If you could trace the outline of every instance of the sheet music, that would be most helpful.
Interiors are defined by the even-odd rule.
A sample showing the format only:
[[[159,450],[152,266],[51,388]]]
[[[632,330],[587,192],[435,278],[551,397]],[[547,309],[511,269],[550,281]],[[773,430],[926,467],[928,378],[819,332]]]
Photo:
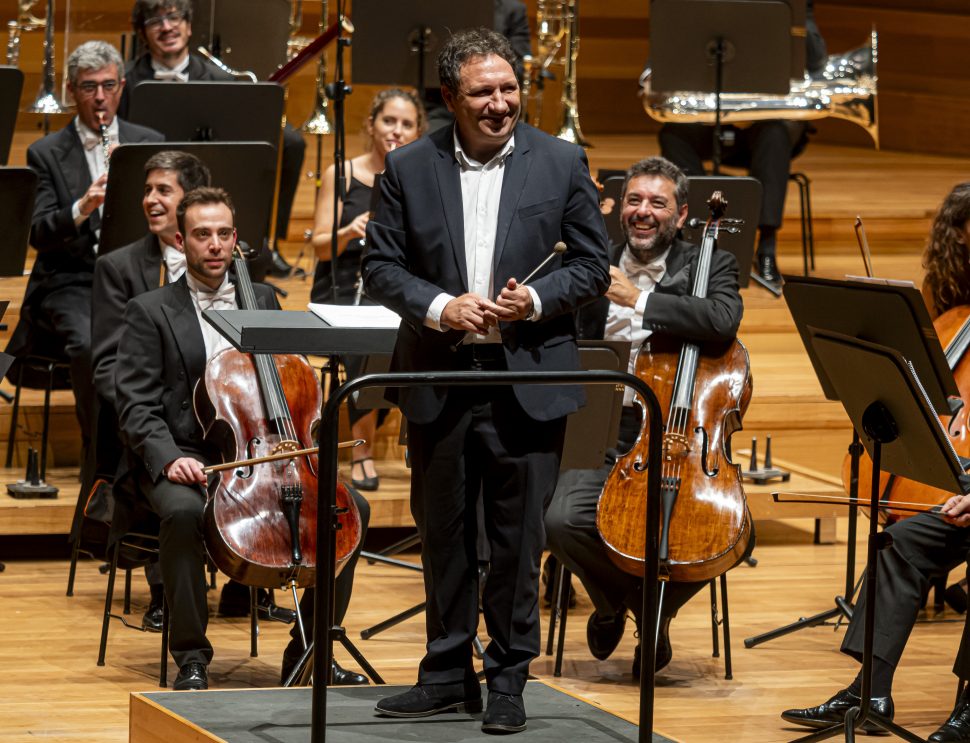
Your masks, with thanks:
[[[333,327],[352,328],[374,328],[395,329],[399,327],[401,319],[399,315],[382,306],[373,305],[361,306],[309,303],[308,308],[312,313],[319,317]]]

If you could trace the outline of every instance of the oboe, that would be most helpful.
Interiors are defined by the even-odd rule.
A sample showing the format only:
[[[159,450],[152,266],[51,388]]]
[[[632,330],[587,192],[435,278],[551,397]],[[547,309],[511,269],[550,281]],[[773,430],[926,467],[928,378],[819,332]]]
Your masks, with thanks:
[[[104,124],[103,115],[98,113],[99,129],[104,160],[105,173],[108,171],[110,154],[110,143],[108,131],[108,127]]]

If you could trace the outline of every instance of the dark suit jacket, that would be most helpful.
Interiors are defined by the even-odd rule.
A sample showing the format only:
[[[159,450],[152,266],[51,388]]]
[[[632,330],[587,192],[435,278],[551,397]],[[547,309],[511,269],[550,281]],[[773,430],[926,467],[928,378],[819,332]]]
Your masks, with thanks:
[[[530,282],[542,304],[542,320],[502,323],[501,332],[508,368],[513,371],[578,369],[574,309],[604,293],[609,286],[607,236],[583,149],[520,123],[515,130],[515,147],[505,163],[493,264],[496,292],[510,277],[523,278],[548,256],[556,242],[562,240],[570,248]],[[367,246],[362,269],[366,294],[403,317],[392,361],[392,369],[422,371],[456,369],[460,363],[454,346],[464,334],[458,331],[442,332],[423,326],[428,308],[441,291],[458,296],[468,291],[459,164],[454,155],[452,129],[447,127],[389,154],[381,184],[381,202],[367,229]],[[585,401],[580,387],[516,386],[515,395],[525,411],[536,420],[550,420],[573,412]],[[427,423],[437,418],[448,392],[445,388],[402,389],[397,397],[404,414],[415,423]]]
[[[203,376],[206,363],[204,340],[184,275],[180,280],[136,297],[129,302],[124,317],[124,328],[118,350],[118,358],[125,361],[114,367],[120,425],[129,449],[128,471],[140,466],[155,483],[161,477],[164,466],[181,456],[194,455],[206,460],[215,456],[203,439],[203,433],[194,413],[192,397],[196,382]],[[273,288],[260,284],[254,284],[258,306],[267,309],[279,309]]]
[[[27,151],[27,164],[40,176],[31,229],[31,243],[38,253],[25,295],[25,303],[34,297],[63,286],[79,283],[90,284],[95,258],[93,247],[97,240],[95,232],[100,226],[100,214],[96,211],[77,228],[70,212],[74,203],[83,195],[92,182],[81,143],[73,120],[63,129],[32,144]],[[128,123],[119,119],[119,139],[121,143],[163,141],[162,135],[151,129]]]
[[[140,240],[99,257],[95,264],[92,294],[92,358],[95,386],[100,397],[110,403],[112,410],[117,409],[117,404],[114,371],[118,347],[124,327],[124,315],[128,301],[134,297],[158,288],[163,282],[161,251],[156,237],[150,233]]]
[[[742,318],[743,304],[739,292],[737,263],[733,254],[723,250],[716,250],[713,255],[707,297],[702,299],[691,296],[700,248],[683,240],[676,240],[668,255],[666,272],[647,301],[644,315],[643,328],[697,343],[714,342],[725,342],[735,338]],[[588,339],[603,339],[610,301],[604,297],[580,310],[581,337]],[[618,266],[625,244],[611,248],[611,264]]]
[[[148,80],[154,80],[154,71],[151,65],[151,56],[146,53],[127,65],[125,71],[126,85],[119,103],[118,115],[123,118],[127,117],[130,101],[130,93],[138,83]],[[197,54],[190,53],[187,72],[189,81],[234,81],[236,78],[212,64]]]

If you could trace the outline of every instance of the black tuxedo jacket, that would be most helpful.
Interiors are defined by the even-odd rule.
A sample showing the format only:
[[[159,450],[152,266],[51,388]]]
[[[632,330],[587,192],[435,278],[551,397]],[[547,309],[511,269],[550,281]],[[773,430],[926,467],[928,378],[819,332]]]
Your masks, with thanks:
[[[520,123],[515,130],[515,148],[505,162],[493,263],[495,288],[499,290],[511,276],[521,280],[548,256],[557,241],[564,241],[569,248],[530,282],[542,305],[542,320],[502,323],[500,327],[508,368],[513,371],[578,369],[574,310],[604,293],[609,285],[607,238],[596,194],[582,149]],[[458,331],[441,332],[422,325],[433,299],[443,291],[456,297],[468,291],[459,164],[454,156],[453,128],[447,127],[389,154],[381,184],[381,202],[367,229],[367,246],[362,269],[367,295],[403,316],[391,365],[394,370],[430,371],[461,368],[456,346],[464,334]],[[585,401],[580,387],[518,386],[514,392],[523,409],[535,420],[551,420],[575,411]],[[396,398],[406,416],[415,423],[431,423],[440,412],[447,394],[446,388],[401,389]]]
[[[64,128],[32,144],[27,151],[27,163],[39,176],[31,229],[31,243],[38,253],[25,294],[25,302],[62,286],[79,283],[90,284],[95,258],[93,247],[97,240],[96,231],[100,226],[100,216],[97,210],[78,227],[74,222],[71,212],[73,204],[83,195],[91,184],[90,174],[74,120]],[[121,143],[162,141],[164,136],[153,130],[119,120],[119,139]]]
[[[140,466],[157,483],[166,464],[180,457],[193,455],[205,460],[216,456],[204,442],[201,428],[194,413],[192,398],[195,384],[204,374],[206,358],[202,332],[184,275],[180,280],[136,297],[129,302],[124,317],[124,329],[119,343],[115,377],[120,425],[129,449],[128,471]],[[258,306],[265,309],[279,309],[272,287],[254,283]]]
[[[127,65],[125,71],[126,84],[119,104],[118,115],[123,118],[127,117],[130,101],[130,93],[138,83],[155,78],[150,55],[145,53]],[[197,54],[190,53],[187,72],[189,81],[235,81],[236,78],[212,64]]]
[[[647,301],[644,315],[643,328],[697,343],[729,341],[735,338],[743,315],[743,304],[739,292],[737,263],[733,254],[723,250],[716,250],[713,255],[707,297],[702,299],[691,296],[700,248],[683,240],[677,240],[672,246],[667,258],[666,272]],[[603,339],[610,301],[604,297],[582,309],[580,314],[581,336],[587,339]],[[622,244],[611,248],[611,265],[618,265],[626,245]]]
[[[117,410],[117,405],[114,371],[118,348],[124,326],[124,315],[128,300],[164,285],[164,277],[161,250],[156,237],[150,233],[140,240],[99,257],[95,264],[92,292],[92,358],[95,386],[100,397],[111,404],[112,410]]]

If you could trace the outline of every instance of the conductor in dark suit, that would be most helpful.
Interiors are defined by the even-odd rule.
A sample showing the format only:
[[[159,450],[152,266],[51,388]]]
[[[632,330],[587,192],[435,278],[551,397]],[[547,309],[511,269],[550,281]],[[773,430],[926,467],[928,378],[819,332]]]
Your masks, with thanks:
[[[632,347],[628,371],[634,373],[638,348],[652,333],[661,333],[700,344],[728,342],[734,340],[744,311],[738,285],[738,266],[733,255],[723,250],[713,253],[708,294],[703,299],[691,296],[700,248],[677,238],[677,232],[687,219],[688,178],[671,162],[655,156],[637,163],[628,170],[621,200],[621,224],[626,240],[611,251],[611,286],[606,296],[580,310],[581,333],[583,338],[631,341]],[[639,629],[642,604],[642,579],[620,570],[608,556],[596,523],[598,499],[618,454],[629,450],[641,434],[642,414],[629,390],[624,399],[618,443],[608,451],[602,468],[588,470],[569,470],[562,473],[545,519],[549,549],[583,583],[595,607],[587,625],[587,641],[593,656],[602,661],[609,657],[622,639],[628,610],[634,614]],[[658,671],[670,662],[669,624],[676,611],[703,587],[707,582],[671,582],[666,589],[660,617],[656,661]],[[638,646],[633,661],[633,678],[640,679]]]
[[[189,43],[192,31],[192,0],[135,0],[131,15],[132,28],[148,51],[127,65],[126,74],[129,90],[145,80],[165,80],[177,82],[196,81],[236,81],[235,77],[196,54],[189,52]],[[288,124],[283,131],[283,151],[276,235],[277,239],[285,239],[293,203],[299,183],[305,151],[305,141],[300,133]],[[279,275],[288,275],[290,267],[277,252],[274,256],[273,271]],[[123,117],[127,114],[130,91],[123,95],[119,111]]]
[[[571,370],[579,368],[573,310],[605,292],[609,283],[605,229],[583,150],[518,122],[520,103],[512,50],[505,38],[491,30],[457,32],[443,47],[437,61],[443,96],[456,123],[389,154],[381,187],[381,203],[368,225],[363,275],[366,294],[403,316],[391,368],[416,372],[444,370]],[[478,623],[477,502],[481,493],[491,561],[482,604],[490,641],[483,660],[490,695],[482,726],[486,732],[517,732],[527,725],[522,696],[530,661],[539,653],[538,590],[539,557],[545,542],[541,516],[556,482],[567,415],[584,404],[582,389],[575,387],[518,386],[511,388],[404,387],[394,396],[407,419],[412,467],[411,506],[422,539],[427,601],[427,646],[415,688],[377,703],[378,713],[408,718],[454,709],[481,710],[480,690],[472,665],[472,644]],[[519,284],[562,240],[569,247],[525,286]]]
[[[70,360],[71,380],[82,437],[82,456],[86,456],[93,423],[94,392],[91,359],[91,284],[100,230],[100,208],[103,203],[107,178],[107,161],[98,125],[105,124],[109,147],[121,143],[162,141],[162,136],[155,131],[121,121],[115,114],[124,84],[121,57],[111,44],[90,40],[73,51],[67,61],[68,87],[77,103],[77,116],[63,129],[32,144],[27,151],[27,164],[40,176],[32,220],[30,241],[37,254],[25,293],[21,315],[6,351],[16,356],[37,347],[37,331],[55,338]],[[82,479],[89,479],[86,466]]]
[[[179,670],[174,689],[205,689],[208,685],[207,667],[212,657],[212,647],[205,635],[208,616],[202,523],[206,478],[201,468],[219,456],[206,442],[192,406],[192,393],[210,358],[230,344],[200,316],[204,309],[235,309],[239,303],[228,273],[236,238],[232,202],[222,189],[199,188],[184,196],[178,207],[177,247],[185,253],[187,271],[178,281],[134,298],[128,303],[118,352],[119,362],[115,367],[119,420],[128,448],[128,470],[120,480],[134,479],[138,495],[129,488],[115,488],[120,497],[145,498],[160,520],[160,562],[171,623],[170,650]],[[257,302],[263,309],[279,309],[273,290],[266,285],[254,284]]]

